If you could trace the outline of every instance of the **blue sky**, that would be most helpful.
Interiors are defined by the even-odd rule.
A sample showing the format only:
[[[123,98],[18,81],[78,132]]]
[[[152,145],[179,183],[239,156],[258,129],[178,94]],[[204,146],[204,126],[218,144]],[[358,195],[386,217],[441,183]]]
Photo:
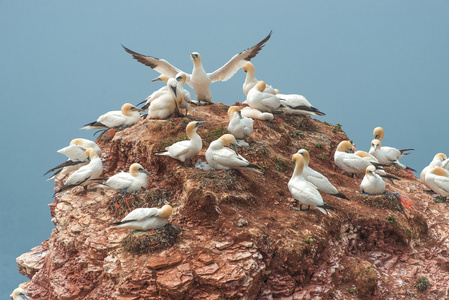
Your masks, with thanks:
[[[47,204],[52,202],[52,182],[41,176],[46,170],[66,159],[55,151],[65,146],[75,137],[93,138],[92,131],[80,131],[80,127],[108,111],[118,110],[124,102],[138,103],[161,85],[149,82],[159,74],[135,61],[121,48],[121,44],[137,52],[166,59],[189,74],[193,68],[188,55],[194,51],[201,53],[204,67],[209,73],[220,67],[235,54],[257,43],[273,29],[273,35],[264,48],[252,61],[256,68],[256,77],[287,93],[301,93],[315,106],[328,115],[317,119],[334,124],[339,123],[360,150],[368,150],[374,126],[382,126],[386,131],[384,145],[417,149],[402,161],[419,171],[430,162],[437,152],[449,153],[446,133],[449,87],[449,32],[449,1],[282,1],[262,3],[258,1],[189,2],[171,1],[1,1],[0,5],[0,100],[3,108],[0,123],[2,169],[0,180],[4,195],[0,212],[0,238],[7,247],[2,247],[0,258],[0,272],[8,275],[0,290],[0,295],[7,295],[20,283],[28,279],[18,273],[15,258],[49,237],[53,227]],[[245,74],[240,70],[231,80],[212,84],[213,101],[228,104],[244,100],[242,89]]]

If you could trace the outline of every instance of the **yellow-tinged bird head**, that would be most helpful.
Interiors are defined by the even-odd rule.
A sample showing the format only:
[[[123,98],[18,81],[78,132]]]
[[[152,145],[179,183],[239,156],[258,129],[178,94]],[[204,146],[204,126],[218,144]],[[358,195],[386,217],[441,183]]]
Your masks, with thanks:
[[[305,149],[301,149],[297,151],[297,153],[302,155],[304,158],[305,165],[308,166],[310,161],[310,156],[309,152]]]
[[[261,92],[265,90],[266,86],[265,82],[263,81],[258,81],[256,85],[255,86],[256,89]]]
[[[233,150],[238,154],[237,147],[237,143],[235,137],[231,134],[226,134],[219,138],[219,140],[221,140],[224,144],[225,145],[230,145]]]
[[[253,64],[251,62],[247,62],[242,68],[242,69],[245,73],[248,72],[254,72],[255,69]]]
[[[439,167],[436,166],[434,167],[430,170],[430,173],[432,173],[436,175],[441,176],[448,177],[448,172],[445,170]]]
[[[341,141],[337,147],[337,151],[340,152],[346,152],[351,153],[353,152],[352,147],[352,145],[350,141]]]
[[[198,128],[198,127],[203,125],[207,121],[192,121],[191,123],[190,121],[186,127],[186,133],[189,138],[191,138],[193,134]]]
[[[381,148],[381,141],[377,139],[373,139],[371,142],[371,147],[375,149],[376,150]]]
[[[165,218],[169,218],[171,215],[173,211],[172,207],[169,205],[164,205],[161,209],[161,211],[159,215],[160,217]]]
[[[121,110],[122,114],[126,116],[130,116],[131,115],[130,112],[133,111],[143,111],[143,109],[137,108],[131,104],[130,103],[126,103],[122,106]]]
[[[439,153],[435,155],[434,159],[439,159],[441,162],[447,159],[447,156],[443,153]]]
[[[378,139],[378,140],[382,141],[382,140],[384,137],[384,131],[382,127],[376,127],[373,131],[373,133],[374,139]]]
[[[273,90],[277,93],[275,94],[280,94],[280,93],[279,89],[275,89]]]
[[[186,73],[182,72],[180,72],[176,75],[175,79],[179,82],[185,83],[187,78],[187,77]]]
[[[228,110],[228,115],[231,119],[232,118],[234,114],[239,112],[241,109],[240,107],[236,106],[230,106]]]
[[[166,76],[162,74],[156,78],[152,80],[152,82],[161,81],[165,82],[166,84],[169,78]]]
[[[83,145],[84,143],[82,138],[75,138],[77,139],[73,139],[70,143],[70,145]]]
[[[150,173],[146,170],[139,164],[137,163],[133,163],[129,168],[129,172],[132,176],[136,177],[139,173],[144,173],[148,175],[150,175]]]
[[[193,52],[190,57],[193,63],[200,62],[201,62],[201,57],[199,53],[195,52]]]
[[[364,151],[358,150],[360,151],[356,151],[355,154],[360,157],[363,158],[367,157],[371,157],[370,154]]]
[[[297,153],[292,156],[292,161],[295,161],[295,168],[294,172],[295,174],[302,173],[304,166],[304,158],[301,154]]]
[[[367,175],[374,175],[375,171],[376,171],[376,167],[374,165],[370,165],[368,166],[367,167],[365,173]]]
[[[25,291],[21,288],[16,288],[12,293],[10,296],[10,298],[14,300],[19,299],[30,299]]]
[[[90,161],[94,158],[98,158],[98,154],[96,152],[93,148],[88,148],[85,152],[85,154],[86,158]]]

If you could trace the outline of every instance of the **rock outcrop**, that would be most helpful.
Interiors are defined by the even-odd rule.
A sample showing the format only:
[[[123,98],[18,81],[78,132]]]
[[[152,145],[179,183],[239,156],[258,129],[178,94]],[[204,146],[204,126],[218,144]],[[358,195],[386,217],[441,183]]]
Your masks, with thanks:
[[[449,208],[447,203],[435,203],[420,181],[401,170],[388,170],[401,178],[395,185],[387,184],[387,190],[394,194],[382,196],[366,196],[359,192],[360,178],[350,178],[334,167],[333,154],[338,143],[348,137],[338,127],[303,116],[286,116],[283,122],[255,122],[255,131],[248,141],[251,147],[239,149],[240,154],[263,169],[263,174],[231,170],[219,173],[186,168],[177,160],[152,154],[185,137],[185,126],[191,119],[141,120],[135,125],[120,131],[110,130],[96,139],[103,151],[104,175],[109,176],[126,169],[134,162],[140,162],[151,174],[149,188],[136,195],[122,196],[112,191],[85,192],[78,188],[57,195],[50,207],[55,226],[49,239],[17,259],[20,272],[32,280],[22,285],[33,299],[331,299],[449,299],[449,243],[448,236]],[[111,228],[109,224],[120,219],[136,207],[160,206],[169,202],[175,210],[169,222],[181,230],[174,245],[160,249],[150,243],[144,254],[125,250],[123,242],[132,230]],[[296,205],[286,186],[293,170],[291,157],[299,148],[307,148],[311,154],[311,167],[325,174],[336,187],[351,200],[344,200],[323,194],[326,203],[338,209],[328,217],[312,207],[309,211],[294,210]],[[208,144],[226,132],[227,106],[220,104],[193,108],[193,115],[209,122],[198,130],[205,145],[199,156],[203,161]],[[427,278],[430,286],[418,289],[415,285],[420,277]],[[157,231],[140,234],[158,235]]]

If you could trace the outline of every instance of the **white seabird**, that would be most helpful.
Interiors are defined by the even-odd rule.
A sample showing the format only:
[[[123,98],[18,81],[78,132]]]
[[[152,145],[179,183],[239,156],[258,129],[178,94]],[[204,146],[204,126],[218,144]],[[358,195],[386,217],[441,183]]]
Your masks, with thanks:
[[[191,121],[186,127],[186,133],[190,140],[182,141],[176,143],[164,149],[167,151],[160,153],[156,153],[156,155],[166,155],[181,161],[185,164],[185,160],[191,160],[192,166],[193,164],[192,158],[200,152],[202,148],[202,140],[197,131],[198,128],[206,122],[204,121]]]
[[[9,297],[13,300],[30,300],[30,299],[26,292],[21,288],[16,288]]]
[[[375,173],[376,169],[376,167],[372,165],[371,165],[366,168],[365,175],[360,185],[360,189],[362,193],[365,193],[371,195],[376,195],[383,194],[385,191],[385,183],[381,177],[377,174]]]
[[[247,117],[243,117],[241,112],[241,108],[237,106],[231,106],[228,110],[228,115],[230,119],[228,126],[228,132],[236,138],[238,146],[250,146],[246,143],[246,139],[252,134],[253,130],[253,120]]]
[[[320,116],[324,116],[326,114],[311,105],[303,95],[293,94],[276,94],[282,106],[281,110],[285,112],[283,113],[289,114],[312,115]]]
[[[178,81],[177,89],[177,93],[182,93],[182,100],[181,104],[179,108],[183,108],[186,109],[186,114],[187,116],[190,106],[191,100],[191,96],[189,91],[183,88],[184,85],[187,79],[187,77],[186,73],[182,72],[181,72],[177,74],[175,79]]]
[[[146,170],[138,163],[133,163],[129,168],[129,172],[121,172],[117,174],[112,176],[100,184],[96,185],[99,187],[112,189],[129,193],[137,192],[141,191],[141,187],[147,189],[149,182],[147,175],[151,174]]]
[[[308,151],[304,149],[297,150],[297,153],[302,155],[304,160],[303,175],[305,179],[310,182],[317,187],[319,191],[341,198],[350,200],[346,196],[338,191],[330,182],[325,176],[309,167],[310,155]]]
[[[360,174],[365,172],[367,167],[373,163],[353,153],[352,144],[348,141],[343,141],[339,143],[339,144],[334,155],[334,161],[337,166],[338,167],[353,177],[354,174]]]
[[[165,85],[152,93],[143,101],[137,104],[136,106],[138,106],[144,103],[146,103],[142,107],[143,110],[149,109],[148,108],[152,101],[153,101],[162,95],[168,93],[168,88],[166,84],[169,78],[164,75],[161,75],[156,78],[152,80],[152,82],[159,81],[161,81],[165,83]]]
[[[209,165],[216,170],[238,169],[243,170],[248,170],[255,171],[261,173],[260,168],[254,164],[250,164],[247,160],[237,153],[236,142],[235,137],[231,134],[226,134],[221,137],[210,144],[205,154],[206,159]],[[234,150],[224,147],[226,145],[230,145]]]
[[[264,112],[259,111],[261,110],[256,109],[246,106],[241,111],[242,117],[246,117],[259,120],[266,121],[264,120],[270,121],[274,119],[274,115],[272,113]]]
[[[446,199],[447,196],[449,196],[449,172],[439,167],[435,166],[433,166],[427,173],[425,176],[425,182],[427,185],[429,187],[436,193]]]
[[[196,52],[191,53],[190,57],[193,63],[193,67],[192,74],[187,74],[187,84],[192,87],[195,93],[196,99],[200,104],[201,102],[212,103],[212,96],[210,90],[210,84],[216,81],[226,81],[232,77],[246,62],[251,60],[260,51],[271,36],[271,31],[269,35],[256,45],[245,50],[240,53],[235,55],[224,65],[212,73],[206,73],[203,67],[200,54]],[[150,56],[146,56],[133,51],[123,46],[124,50],[132,55],[134,59],[145,65],[150,67],[158,72],[172,78],[178,73],[183,71],[171,65],[168,61]]]
[[[179,114],[179,108],[182,102],[182,95],[177,92],[177,85],[178,83],[176,79],[171,78],[167,81],[168,93],[164,94],[152,101],[148,109],[148,116],[152,119],[165,119],[172,115],[178,110]]]
[[[393,164],[398,166],[403,169],[409,169],[414,170],[406,166],[399,162],[399,158],[400,158],[411,153],[406,153],[406,152],[414,149],[404,149],[400,150],[391,147],[381,146],[381,141],[377,139],[373,139],[371,142],[371,147],[369,151],[370,154],[377,158],[378,161],[383,164]]]
[[[264,93],[263,91],[266,85],[263,81],[259,81],[248,93],[246,102],[252,109],[257,109],[262,112],[271,112],[277,109],[281,104],[279,99],[275,95],[268,93]]]
[[[87,192],[87,186],[100,176],[103,170],[103,166],[102,162],[100,158],[94,149],[88,148],[85,153],[86,156],[90,163],[82,167],[70,175],[64,183],[64,184],[55,194],[72,188],[78,186],[83,186]]]
[[[443,163],[447,162],[447,156],[443,153],[437,153],[434,157],[433,159],[428,166],[425,167],[420,174],[420,180],[427,186],[426,182],[425,181],[425,177],[428,171],[434,167],[435,166],[437,166],[447,170],[445,167],[447,165],[446,163],[444,167],[443,164]]]
[[[398,178],[393,176],[386,173],[382,166],[384,164],[379,163],[379,161],[372,155],[365,151],[358,150],[354,154],[366,160],[376,167],[375,171],[382,179],[387,180],[393,184],[394,184],[393,178],[395,180],[401,180]]]
[[[93,148],[97,153],[100,158],[101,154],[101,150],[98,145],[94,142],[87,139],[81,138],[76,138],[71,141],[69,146],[62,148],[56,152],[63,154],[68,157],[68,160],[49,170],[43,176],[51,172],[56,171],[48,180],[54,179],[56,175],[61,176],[73,172],[77,170],[84,165],[88,164],[88,161],[85,155],[85,151],[89,148]]]
[[[86,124],[82,129],[105,129],[114,128],[122,126],[126,126],[131,125],[139,121],[140,117],[140,111],[144,110],[134,107],[131,103],[126,103],[122,106],[121,111],[111,111],[107,113],[102,115],[94,122]]]
[[[288,184],[288,188],[294,199],[300,203],[300,210],[302,210],[302,205],[308,205],[308,209],[313,206],[320,210],[323,214],[329,214],[327,209],[334,210],[336,209],[326,204],[325,204],[316,186],[310,182],[305,179],[303,175],[304,161],[304,157],[300,154],[297,153],[292,156],[292,160],[295,161],[295,168],[291,178]]]
[[[173,210],[170,205],[165,205],[161,208],[139,208],[135,209],[119,222],[113,223],[114,228],[130,228],[140,230],[146,230],[162,228],[166,225],[168,220],[171,215]]]
[[[246,74],[245,83],[244,81],[243,87],[243,91],[245,95],[246,96],[251,89],[255,86],[258,81],[255,77],[255,70],[254,66],[251,62],[247,62],[242,68],[242,69]],[[263,91],[263,92],[268,93],[275,95],[276,93],[275,89],[271,86],[270,85],[266,85],[266,87]]]

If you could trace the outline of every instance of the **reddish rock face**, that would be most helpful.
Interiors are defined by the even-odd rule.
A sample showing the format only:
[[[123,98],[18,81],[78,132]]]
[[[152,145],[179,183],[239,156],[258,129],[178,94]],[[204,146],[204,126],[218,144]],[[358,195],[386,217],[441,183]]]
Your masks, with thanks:
[[[112,191],[85,192],[76,189],[57,196],[50,206],[55,228],[47,241],[18,258],[19,271],[32,280],[22,285],[33,299],[294,299],[449,299],[449,248],[448,237],[449,209],[447,203],[435,203],[430,195],[423,192],[424,187],[418,180],[399,170],[389,169],[402,180],[393,185],[387,183],[387,191],[399,193],[401,197],[368,196],[358,193],[362,178],[350,178],[335,167],[332,159],[337,144],[348,137],[337,127],[305,117],[286,116],[283,122],[255,122],[254,134],[248,139],[250,147],[238,149],[240,154],[263,169],[263,174],[231,170],[220,173],[185,168],[180,161],[152,154],[185,137],[185,127],[191,119],[142,120],[137,124],[121,131],[108,131],[96,140],[103,152],[104,176],[109,176],[126,169],[136,161],[151,173],[149,189],[133,197],[120,198]],[[139,255],[125,251],[122,242],[131,230],[110,228],[112,223],[122,218],[134,208],[144,206],[160,206],[169,202],[175,211],[169,221],[182,229],[175,246]],[[324,202],[336,208],[328,217],[312,207],[309,211],[294,211],[295,202],[286,185],[293,172],[292,156],[299,148],[307,148],[311,154],[311,167],[325,175],[350,201],[323,194]],[[204,154],[210,143],[226,132],[227,106],[220,104],[193,108],[192,114],[209,122],[197,130],[205,144],[198,157],[204,162]],[[421,275],[431,282],[426,290],[420,291],[414,286]]]

